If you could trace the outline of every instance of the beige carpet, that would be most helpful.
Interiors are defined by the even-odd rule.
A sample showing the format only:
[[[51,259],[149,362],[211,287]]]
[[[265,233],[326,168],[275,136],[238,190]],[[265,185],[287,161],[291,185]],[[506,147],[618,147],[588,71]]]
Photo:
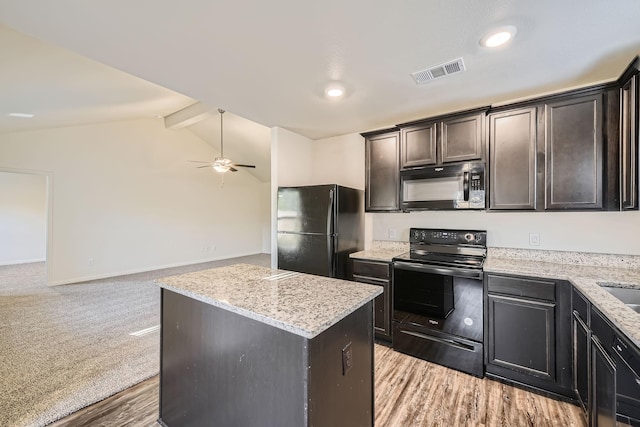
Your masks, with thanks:
[[[50,287],[44,285],[44,263],[39,263],[0,267],[0,427],[44,426],[62,417],[116,393],[158,373],[159,369],[159,332],[155,330],[142,336],[134,336],[129,334],[159,325],[159,289],[151,280],[160,277],[241,262],[269,266],[270,256],[264,254],[95,281],[79,284]]]

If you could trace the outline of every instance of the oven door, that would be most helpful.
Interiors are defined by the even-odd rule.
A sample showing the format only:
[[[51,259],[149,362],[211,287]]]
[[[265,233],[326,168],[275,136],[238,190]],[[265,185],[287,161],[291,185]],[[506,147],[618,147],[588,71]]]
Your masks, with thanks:
[[[394,262],[393,293],[393,320],[400,323],[422,327],[480,342],[483,340],[483,289],[482,280],[478,276],[482,273],[476,270],[436,267],[416,263]]]
[[[395,350],[480,377],[484,377],[483,353],[483,287],[480,270],[470,271],[466,269],[434,267],[417,263],[395,261],[393,271],[393,322],[392,345]]]

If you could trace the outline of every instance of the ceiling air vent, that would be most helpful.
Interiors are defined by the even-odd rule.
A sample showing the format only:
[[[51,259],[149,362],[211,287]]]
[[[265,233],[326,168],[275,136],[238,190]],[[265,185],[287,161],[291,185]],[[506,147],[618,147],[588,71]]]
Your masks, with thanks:
[[[448,75],[460,72],[465,71],[465,66],[462,58],[458,58],[458,59],[423,70],[411,73],[411,75],[417,84],[423,84]]]

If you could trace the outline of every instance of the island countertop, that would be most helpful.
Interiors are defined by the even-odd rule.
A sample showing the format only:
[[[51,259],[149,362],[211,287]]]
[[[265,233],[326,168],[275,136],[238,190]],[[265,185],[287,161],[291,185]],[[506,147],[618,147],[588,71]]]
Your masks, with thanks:
[[[229,266],[199,271],[157,279],[156,283],[163,288],[253,319],[307,338],[313,338],[382,293],[383,287],[282,270],[273,269],[247,264],[237,264]]]

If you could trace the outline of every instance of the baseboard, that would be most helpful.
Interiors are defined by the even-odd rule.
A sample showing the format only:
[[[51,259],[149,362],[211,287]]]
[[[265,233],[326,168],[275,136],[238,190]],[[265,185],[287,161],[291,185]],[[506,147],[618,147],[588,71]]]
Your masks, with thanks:
[[[174,263],[139,269],[135,269],[117,272],[80,277],[69,279],[50,281],[47,286],[57,286],[77,283],[114,277],[122,276],[169,268],[180,267],[210,262],[219,261],[235,258],[262,254],[262,252],[250,252],[252,253],[247,253],[228,255],[221,257],[202,259],[179,263]]]
[[[14,261],[4,262],[0,262],[0,266],[4,266],[15,265],[31,263],[44,262],[47,260],[44,258],[39,258],[37,259],[20,260]]]

